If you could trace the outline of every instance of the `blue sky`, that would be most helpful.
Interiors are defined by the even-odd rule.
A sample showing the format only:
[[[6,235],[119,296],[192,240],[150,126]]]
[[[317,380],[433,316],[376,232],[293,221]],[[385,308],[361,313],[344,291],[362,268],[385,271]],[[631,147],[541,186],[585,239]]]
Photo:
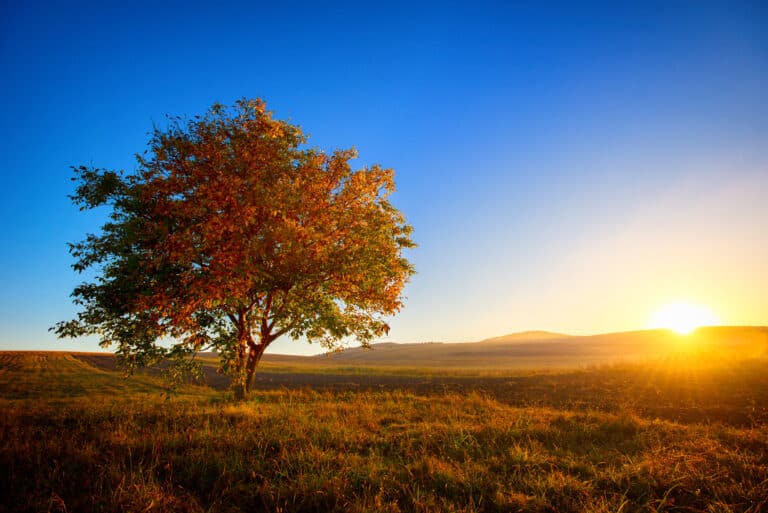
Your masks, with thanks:
[[[394,201],[413,225],[419,247],[410,254],[418,272],[406,291],[406,308],[392,323],[391,341],[472,340],[530,328],[586,333],[643,328],[655,308],[682,299],[710,306],[726,324],[768,324],[768,66],[768,4],[760,2],[451,3],[382,3],[374,8],[355,3],[226,3],[164,2],[119,4],[7,2],[0,9],[0,80],[4,101],[0,143],[4,199],[0,206],[5,244],[0,256],[0,349],[32,348],[95,349],[93,340],[58,342],[46,329],[76,312],[68,296],[80,277],[71,270],[66,244],[99,227],[100,214],[82,213],[69,203],[71,164],[133,169],[133,155],[144,150],[150,129],[168,114],[195,115],[215,102],[230,103],[241,97],[263,97],[278,118],[289,119],[310,134],[312,144],[325,149],[356,146],[360,165],[376,162],[395,169],[398,188]],[[318,348],[280,340],[272,351],[314,353]]]

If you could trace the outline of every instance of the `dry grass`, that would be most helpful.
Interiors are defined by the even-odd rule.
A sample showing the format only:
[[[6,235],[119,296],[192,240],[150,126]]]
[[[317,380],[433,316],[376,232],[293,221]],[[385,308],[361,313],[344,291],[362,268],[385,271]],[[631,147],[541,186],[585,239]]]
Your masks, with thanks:
[[[758,414],[745,424],[732,416],[732,408],[720,419],[668,421],[642,410],[648,401],[686,410],[702,402],[690,386],[675,387],[675,381],[692,380],[705,390],[720,390],[708,399],[713,403],[734,401],[761,412],[768,383],[764,360],[743,364],[742,372],[708,367],[681,373],[679,367],[615,367],[555,375],[527,376],[517,384],[525,389],[530,405],[516,404],[466,381],[464,389],[421,391],[405,382],[385,389],[332,387],[259,389],[245,404],[228,403],[221,392],[193,386],[166,400],[162,383],[147,375],[127,380],[112,372],[97,369],[70,355],[19,354],[0,354],[1,415],[0,420],[0,511],[504,511],[601,512],[670,511],[768,512],[768,426]],[[570,385],[582,391],[579,403],[563,401],[559,394]],[[604,394],[621,389],[622,393],[610,404],[627,403],[606,410]],[[754,386],[761,388],[743,402],[738,399]]]

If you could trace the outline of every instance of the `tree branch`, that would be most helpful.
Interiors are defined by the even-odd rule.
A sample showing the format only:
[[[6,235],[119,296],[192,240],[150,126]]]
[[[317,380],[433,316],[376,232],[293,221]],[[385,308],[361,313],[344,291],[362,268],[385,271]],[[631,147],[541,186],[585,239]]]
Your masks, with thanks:
[[[261,337],[262,341],[267,337],[268,337],[272,327],[268,322],[271,309],[274,297],[274,288],[267,293],[266,301],[262,315],[261,324]]]

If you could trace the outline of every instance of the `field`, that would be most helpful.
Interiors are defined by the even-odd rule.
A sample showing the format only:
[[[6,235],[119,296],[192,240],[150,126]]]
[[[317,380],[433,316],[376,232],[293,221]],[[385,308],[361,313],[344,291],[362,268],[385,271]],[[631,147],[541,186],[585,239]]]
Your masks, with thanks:
[[[768,512],[768,361],[763,357],[736,360],[675,358],[572,369],[470,369],[379,366],[359,367],[340,361],[267,358],[248,402],[231,403],[224,379],[210,379],[210,386],[190,385],[169,394],[164,382],[150,373],[126,379],[113,369],[111,356],[97,354],[0,352],[0,476],[0,511],[190,511],[491,511],[612,512],[663,511]]]

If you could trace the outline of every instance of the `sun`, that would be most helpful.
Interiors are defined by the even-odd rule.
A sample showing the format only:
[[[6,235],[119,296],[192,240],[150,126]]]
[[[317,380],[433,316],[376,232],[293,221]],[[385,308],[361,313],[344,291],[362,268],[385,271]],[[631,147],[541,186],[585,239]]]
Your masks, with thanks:
[[[649,327],[655,329],[659,328],[672,330],[682,335],[687,335],[699,327],[717,325],[721,324],[719,318],[710,310],[703,306],[690,303],[682,303],[677,303],[667,304],[654,313],[649,323]]]

